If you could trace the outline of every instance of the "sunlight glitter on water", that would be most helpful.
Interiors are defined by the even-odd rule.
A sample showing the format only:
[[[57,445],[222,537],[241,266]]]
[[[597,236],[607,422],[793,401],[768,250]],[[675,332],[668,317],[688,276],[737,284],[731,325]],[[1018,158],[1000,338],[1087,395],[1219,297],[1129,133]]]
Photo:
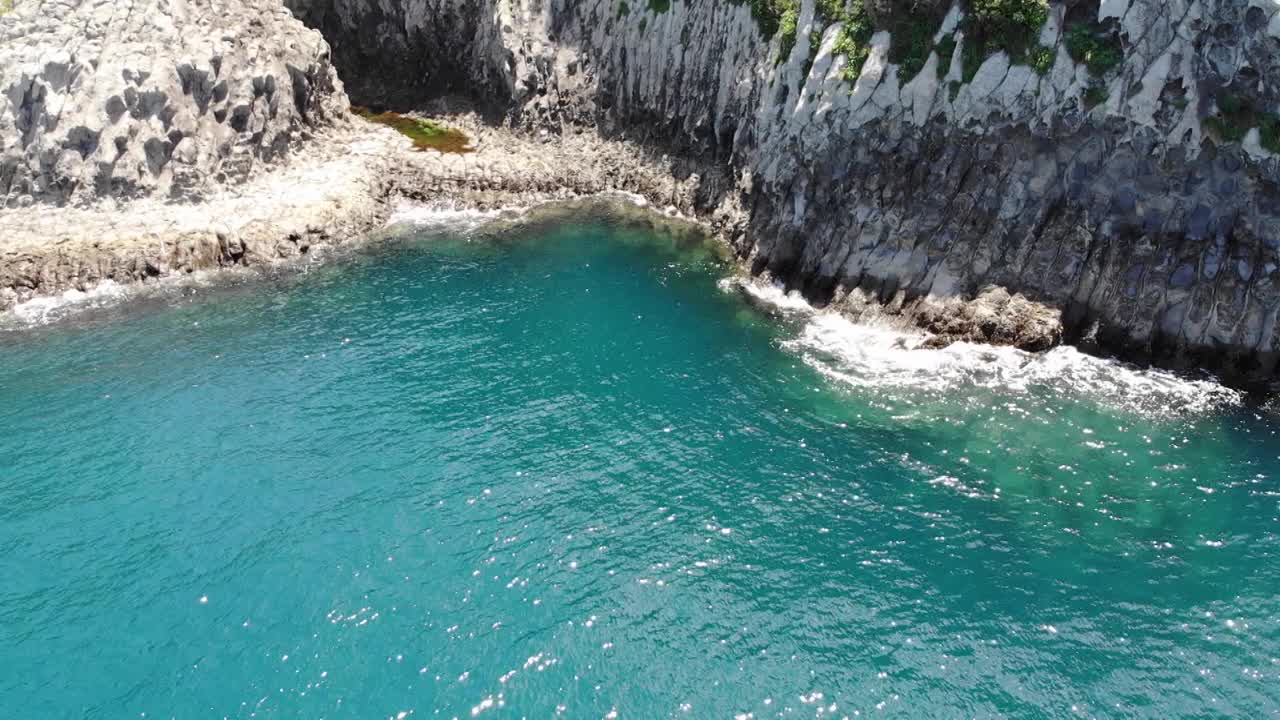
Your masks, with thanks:
[[[847,335],[792,296],[765,314],[715,286],[729,269],[715,254],[643,228],[588,218],[474,233],[403,227],[348,259],[205,294],[29,329],[0,345],[0,577],[0,667],[23,671],[0,674],[0,717],[224,717],[758,717],[1267,717],[1280,702],[1277,426],[1231,402],[1215,410],[1158,415],[1102,400],[1075,386],[1013,367],[960,373],[896,337]],[[848,382],[822,367],[863,380],[885,374],[884,384]]]

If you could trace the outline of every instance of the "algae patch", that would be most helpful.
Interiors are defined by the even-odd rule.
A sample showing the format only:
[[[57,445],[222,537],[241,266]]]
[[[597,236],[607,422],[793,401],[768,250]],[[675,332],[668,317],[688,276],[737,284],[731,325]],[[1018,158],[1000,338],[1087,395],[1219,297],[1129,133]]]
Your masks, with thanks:
[[[390,127],[412,140],[415,148],[420,151],[429,149],[447,153],[468,153],[474,150],[470,137],[461,131],[430,120],[413,117],[393,112],[375,112],[365,108],[353,107],[352,111],[366,120]]]

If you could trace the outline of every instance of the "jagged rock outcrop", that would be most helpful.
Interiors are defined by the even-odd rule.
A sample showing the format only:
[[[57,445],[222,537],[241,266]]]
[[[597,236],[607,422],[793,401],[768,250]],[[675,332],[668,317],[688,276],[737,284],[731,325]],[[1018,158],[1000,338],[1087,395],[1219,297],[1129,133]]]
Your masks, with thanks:
[[[347,102],[329,60],[329,48],[320,34],[303,26],[276,0],[238,0],[226,3],[209,0],[16,0],[0,21],[0,208],[43,203],[78,203],[102,197],[133,198],[146,196],[193,197],[212,187],[243,181],[255,163],[274,160],[308,137],[315,128],[344,117]]]
[[[612,0],[459,0],[435,5],[393,0],[288,0],[304,20],[322,29],[333,43],[339,70],[350,80],[374,47],[403,49],[404,55],[379,60],[423,71],[419,88],[468,90],[501,107],[515,122],[553,130],[567,121],[657,142],[731,167],[751,221],[731,238],[756,271],[769,271],[817,299],[858,304],[871,299],[904,308],[919,307],[918,299],[975,298],[991,286],[1004,287],[1060,309],[1066,337],[1166,364],[1208,364],[1239,377],[1271,377],[1280,347],[1276,321],[1280,308],[1280,159],[1264,145],[1266,124],[1280,105],[1280,5],[1273,0],[1110,0],[1053,4],[1036,40],[1047,50],[1038,69],[996,51],[965,77],[965,4],[957,3],[940,24],[933,49],[914,78],[889,61],[891,36],[877,32],[856,81],[846,80],[848,57],[837,53],[841,23],[820,20],[812,0],[799,2],[797,30],[788,42],[763,37],[747,4],[691,2],[629,3]],[[1063,29],[1075,21],[1109,28],[1123,56],[1100,76],[1069,53]],[[720,187],[699,198],[704,213],[725,196]],[[1260,128],[1226,126],[1257,121]]]

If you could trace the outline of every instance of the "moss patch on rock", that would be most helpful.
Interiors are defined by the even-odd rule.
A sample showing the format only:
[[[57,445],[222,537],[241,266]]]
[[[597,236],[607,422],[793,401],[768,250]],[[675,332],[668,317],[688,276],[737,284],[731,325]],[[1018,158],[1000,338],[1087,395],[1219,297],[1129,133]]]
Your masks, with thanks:
[[[375,112],[365,108],[353,107],[352,112],[368,121],[390,127],[412,140],[415,149],[420,151],[431,150],[447,153],[468,153],[474,150],[471,143],[471,138],[461,131],[429,120],[417,118],[393,112]]]
[[[1218,114],[1205,118],[1203,126],[1223,142],[1241,143],[1250,129],[1255,127],[1259,128],[1259,140],[1263,148],[1272,153],[1280,154],[1280,115],[1258,110],[1248,99],[1230,92],[1222,92],[1214,99]]]

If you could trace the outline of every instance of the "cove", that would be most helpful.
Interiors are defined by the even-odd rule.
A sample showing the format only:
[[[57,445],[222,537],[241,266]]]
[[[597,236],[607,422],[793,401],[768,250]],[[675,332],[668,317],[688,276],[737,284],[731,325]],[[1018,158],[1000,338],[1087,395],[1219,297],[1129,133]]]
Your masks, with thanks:
[[[491,233],[406,225],[353,258],[231,288],[178,295],[0,333],[0,717],[914,717],[1267,717],[1280,704],[1280,488],[1275,417],[1209,384],[1141,371],[1061,350],[1042,357],[971,346],[923,351],[889,330],[851,326],[767,287],[736,284],[716,251],[647,229],[588,215]]]

